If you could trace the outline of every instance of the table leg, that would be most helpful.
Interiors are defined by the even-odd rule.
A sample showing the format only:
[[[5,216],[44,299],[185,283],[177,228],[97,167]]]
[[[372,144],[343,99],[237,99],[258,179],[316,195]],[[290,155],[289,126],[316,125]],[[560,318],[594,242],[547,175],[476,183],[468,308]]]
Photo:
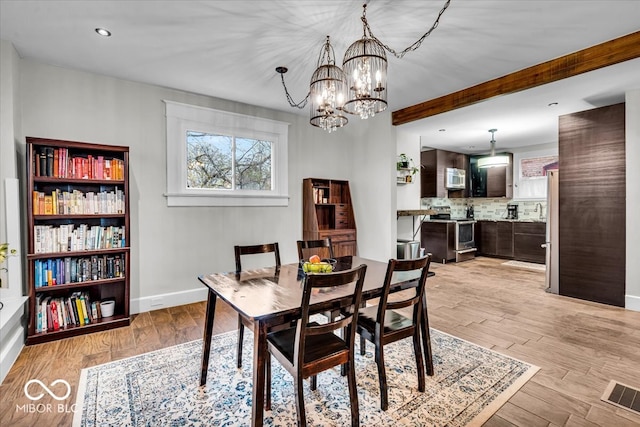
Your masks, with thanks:
[[[208,294],[203,342],[203,348],[201,365],[200,386],[205,385],[206,382],[211,346],[216,300],[216,294],[210,290]]]
[[[423,312],[421,318],[421,328],[423,344],[423,353],[425,361],[426,372],[428,376],[433,376],[434,374],[433,360],[432,353],[430,336],[429,323],[427,312],[426,299],[424,299],[422,304],[423,308]]]
[[[260,427],[263,425],[265,389],[265,360],[267,349],[267,344],[266,340],[267,332],[267,328],[265,324],[258,321],[254,326],[254,347],[253,370],[252,415],[252,421],[251,425],[254,427]]]

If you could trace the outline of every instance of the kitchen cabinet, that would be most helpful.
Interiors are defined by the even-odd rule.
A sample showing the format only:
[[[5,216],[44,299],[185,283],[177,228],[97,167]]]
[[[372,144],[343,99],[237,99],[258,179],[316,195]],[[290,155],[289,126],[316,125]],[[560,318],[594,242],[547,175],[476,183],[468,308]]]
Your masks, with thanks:
[[[546,224],[542,222],[513,222],[514,230],[513,238],[514,248],[514,258],[518,260],[544,264],[546,254],[545,250],[541,245],[545,243],[546,237]]]
[[[476,241],[478,248],[478,254],[482,255],[509,258],[513,258],[513,222],[506,221],[480,220],[476,224]]]
[[[469,173],[468,164],[468,156],[464,154],[452,152],[444,150],[431,149],[421,152],[421,197],[456,198],[465,198],[469,196],[468,188],[457,190],[448,190],[446,187],[446,168],[456,168],[465,170],[467,177]]]
[[[469,161],[470,185],[471,189],[469,193],[471,197],[480,197],[497,198],[502,197],[509,198],[513,198],[513,155],[510,153],[502,153],[509,156],[509,165],[501,167],[496,167],[483,169],[477,167],[477,160],[485,156],[470,156]]]
[[[514,255],[514,236],[513,232],[514,228],[514,223],[509,221],[497,221],[496,232],[496,255],[499,257],[512,258]]]
[[[475,230],[476,232],[476,237],[477,251],[478,255],[482,255],[493,256],[497,255],[497,242],[496,238],[497,232],[497,222],[495,221],[482,220],[477,222]]]
[[[546,222],[530,222],[487,220],[479,220],[476,225],[476,240],[479,255],[510,259],[545,264],[545,249],[540,246],[546,241]]]
[[[424,221],[421,227],[421,245],[425,248],[425,252],[432,254],[432,261],[437,262],[445,262],[455,260],[456,256],[455,249],[455,228],[456,224],[453,222],[438,222]]]
[[[334,254],[336,256],[357,255],[357,243],[356,226],[350,194],[349,182],[344,180],[319,179],[315,178],[305,178],[303,182],[303,240],[313,240],[331,238]]]

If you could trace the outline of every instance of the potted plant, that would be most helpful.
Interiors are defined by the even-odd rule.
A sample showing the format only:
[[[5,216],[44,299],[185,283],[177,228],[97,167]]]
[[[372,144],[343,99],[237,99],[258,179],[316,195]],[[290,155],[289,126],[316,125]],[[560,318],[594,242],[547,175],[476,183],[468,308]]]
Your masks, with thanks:
[[[413,175],[420,170],[414,165],[413,160],[413,159],[408,157],[405,153],[401,153],[398,157],[397,164],[397,170],[408,170],[412,176]]]
[[[409,163],[411,160],[405,153],[401,153],[398,157],[397,164],[397,170],[400,170],[409,168]]]

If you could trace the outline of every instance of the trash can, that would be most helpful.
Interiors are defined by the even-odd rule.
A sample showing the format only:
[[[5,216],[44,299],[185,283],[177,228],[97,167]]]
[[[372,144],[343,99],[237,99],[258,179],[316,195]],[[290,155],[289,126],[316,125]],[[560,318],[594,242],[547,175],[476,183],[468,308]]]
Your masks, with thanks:
[[[415,259],[419,257],[420,246],[420,242],[411,240],[397,239],[397,259]]]

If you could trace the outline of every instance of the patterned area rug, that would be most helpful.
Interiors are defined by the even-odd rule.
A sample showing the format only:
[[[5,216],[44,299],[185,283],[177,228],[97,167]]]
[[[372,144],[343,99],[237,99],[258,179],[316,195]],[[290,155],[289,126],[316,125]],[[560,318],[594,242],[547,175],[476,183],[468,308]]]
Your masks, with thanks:
[[[195,341],[82,370],[77,399],[73,426],[242,426],[250,424],[252,379],[252,339],[245,337],[243,368],[239,370],[235,367],[236,331],[214,337],[207,384],[202,388],[198,387],[202,341]],[[381,411],[379,407],[379,391],[376,366],[370,342],[365,356],[356,355],[356,366],[360,411],[360,424],[364,426],[479,426],[486,420],[536,373],[539,368],[432,329],[435,376],[426,378],[426,392],[418,392],[415,363],[410,339],[385,346],[385,353],[389,392],[389,410]],[[317,391],[311,391],[305,381],[305,397],[308,426],[342,426],[351,424],[347,382],[336,367],[319,375]],[[273,370],[272,411],[265,411],[264,424],[271,426],[296,426],[296,418],[292,377],[272,358]]]
[[[540,264],[520,261],[514,261],[513,260],[502,263],[502,265],[516,267],[540,271],[546,271],[546,267],[544,264]]]

